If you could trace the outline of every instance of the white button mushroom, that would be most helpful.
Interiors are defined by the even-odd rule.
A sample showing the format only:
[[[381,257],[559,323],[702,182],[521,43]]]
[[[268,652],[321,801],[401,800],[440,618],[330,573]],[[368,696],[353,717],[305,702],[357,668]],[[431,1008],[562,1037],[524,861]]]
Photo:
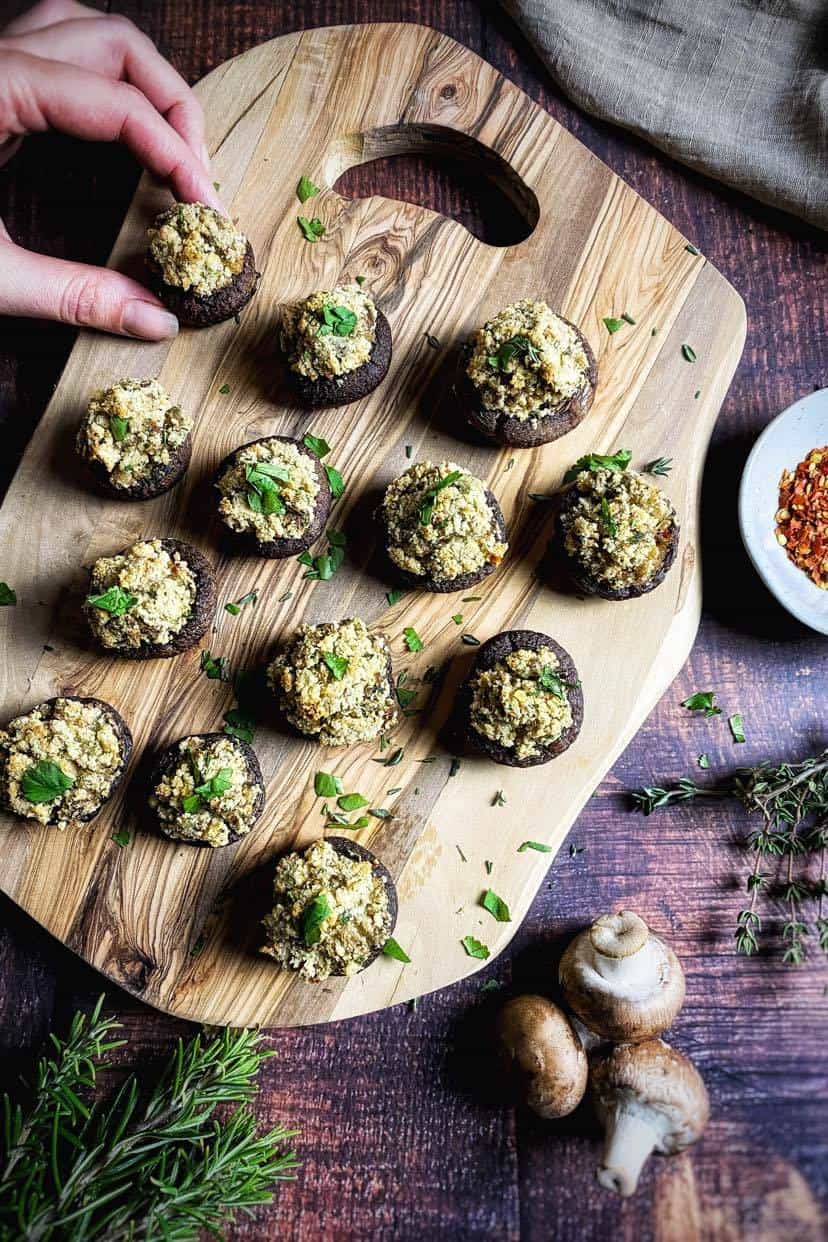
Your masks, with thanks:
[[[643,919],[629,910],[612,915],[603,915],[572,941],[562,957],[559,974],[564,997],[575,1014],[590,1030],[606,1039],[619,1042],[637,1042],[661,1033],[671,1025],[684,1000],[685,984],[681,965],[670,947],[651,933]]]
[[[538,1114],[547,1120],[565,1116],[575,1109],[585,1094],[588,1072],[586,1054],[570,1021],[561,1009],[541,996],[528,994],[514,998],[504,1005],[498,1017],[496,1035],[502,1058],[510,1069],[517,1072],[524,1086],[526,1103]]]
[[[703,1080],[691,1061],[658,1038],[637,1044],[618,1046],[594,1061],[590,1069],[590,1082],[594,1103],[605,1130],[604,1160],[596,1172],[599,1183],[623,1196],[629,1196],[635,1191],[641,1170],[652,1151],[668,1155],[679,1152],[699,1139],[709,1118],[709,1099]]]

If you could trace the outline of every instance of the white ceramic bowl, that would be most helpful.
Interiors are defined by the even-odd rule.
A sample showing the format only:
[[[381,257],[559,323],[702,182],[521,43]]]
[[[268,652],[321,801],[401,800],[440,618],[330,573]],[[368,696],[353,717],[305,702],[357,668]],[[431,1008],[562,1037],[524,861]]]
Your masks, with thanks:
[[[803,623],[818,632],[828,635],[828,590],[817,588],[805,573],[793,564],[777,541],[775,531],[779,483],[783,470],[793,471],[812,449],[828,445],[828,388],[813,393],[795,403],[775,418],[760,435],[747,460],[742,476],[739,498],[739,519],[742,538],[751,561],[768,588],[785,608]]]

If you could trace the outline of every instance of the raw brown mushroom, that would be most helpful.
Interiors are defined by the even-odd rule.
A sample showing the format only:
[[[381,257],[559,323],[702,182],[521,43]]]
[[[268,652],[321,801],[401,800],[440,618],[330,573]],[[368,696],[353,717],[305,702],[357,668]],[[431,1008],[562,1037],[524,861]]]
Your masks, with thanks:
[[[565,999],[578,1018],[593,1032],[615,1042],[638,1042],[659,1034],[671,1025],[684,1000],[685,984],[681,965],[670,947],[651,933],[643,919],[629,910],[612,915],[603,915],[571,942],[561,960],[559,978]]]
[[[585,1094],[588,1072],[586,1054],[570,1021],[560,1008],[541,996],[529,994],[514,998],[506,1003],[498,1016],[497,1039],[504,1063],[519,1076],[523,1085],[526,1103],[540,1116],[546,1119],[564,1117],[575,1109]]]
[[[605,1129],[605,1147],[603,1160],[596,1173],[600,1185],[628,1197],[635,1191],[641,1170],[652,1151],[667,1155],[676,1154],[699,1139],[709,1118],[709,1099],[703,1080],[691,1061],[659,1039],[652,1039],[641,1043],[618,1046],[593,1062],[590,1072],[590,1083],[596,1109]]]

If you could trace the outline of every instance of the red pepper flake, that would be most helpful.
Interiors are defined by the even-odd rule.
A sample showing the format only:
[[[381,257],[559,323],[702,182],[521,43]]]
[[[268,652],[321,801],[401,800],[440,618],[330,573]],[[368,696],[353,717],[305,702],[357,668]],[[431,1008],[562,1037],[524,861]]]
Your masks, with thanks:
[[[812,450],[796,467],[793,473],[784,470],[779,484],[779,508],[776,515],[776,538],[791,560],[820,588],[828,590],[828,446]]]

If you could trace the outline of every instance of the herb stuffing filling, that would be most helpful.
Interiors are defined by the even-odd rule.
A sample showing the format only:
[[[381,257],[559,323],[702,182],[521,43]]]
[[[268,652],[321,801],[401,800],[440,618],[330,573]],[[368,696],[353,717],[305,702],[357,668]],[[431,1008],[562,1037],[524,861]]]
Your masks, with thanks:
[[[383,732],[396,710],[388,673],[389,649],[384,637],[370,633],[361,619],[348,619],[340,622],[301,626],[268,667],[267,678],[288,719],[301,733],[317,738],[323,745],[342,746],[372,740]]]
[[[406,572],[432,579],[449,580],[477,570],[485,564],[499,565],[509,546],[503,542],[487,499],[485,486],[478,478],[451,462],[445,461],[437,465],[424,461],[411,467],[388,486],[383,500],[382,513],[388,536],[388,553],[392,561]]]
[[[108,797],[122,765],[123,752],[121,739],[110,717],[100,705],[60,697],[53,702],[40,704],[31,711],[12,720],[0,733],[0,796],[7,807],[16,814],[64,829],[74,821],[91,817]]]
[[[501,746],[513,750],[517,758],[532,758],[556,742],[574,722],[568,696],[569,686],[560,679],[558,657],[551,648],[542,647],[537,650],[521,649],[511,653],[492,667],[478,673],[472,680],[471,689],[470,723],[473,729]]]
[[[304,534],[313,519],[320,490],[320,484],[315,462],[294,443],[273,438],[246,445],[236,453],[232,464],[219,479],[216,485],[221,497],[218,508],[222,518],[228,527],[236,533],[253,535],[260,543],[296,538]]]
[[[167,392],[157,380],[124,378],[109,387],[93,393],[77,435],[77,450],[85,460],[102,465],[109,475],[109,481],[116,488],[129,488],[145,479],[159,466],[167,466],[192,430],[192,420],[173,404]]]
[[[259,787],[252,778],[244,752],[233,737],[207,738],[195,736],[182,739],[178,744],[179,760],[153,787],[149,800],[165,835],[177,840],[199,842],[218,847],[248,833],[253,825],[259,800]]]
[[[573,397],[587,382],[589,361],[578,332],[544,302],[523,299],[502,310],[474,334],[471,340],[471,351],[466,370],[484,408],[503,412],[520,420],[538,419],[546,411]]]
[[[148,231],[150,256],[158,266],[165,284],[206,297],[229,285],[243,269],[248,243],[247,238],[237,230],[232,221],[212,208],[200,203],[175,205],[159,215]]]
[[[144,644],[166,644],[184,628],[193,610],[197,591],[195,574],[178,551],[169,552],[160,540],[138,542],[121,554],[99,558],[93,565],[89,592],[84,609],[94,635],[103,647],[122,650],[139,648]]]
[[[327,841],[321,839],[305,851],[289,853],[277,862],[274,878],[274,907],[263,921],[266,941],[262,951],[276,960],[282,966],[297,971],[307,979],[320,982],[334,974],[352,976],[358,972],[389,936],[392,922],[386,885],[375,872],[369,860],[357,860],[343,856]]]
[[[566,553],[583,566],[596,578],[615,589],[650,583],[662,567],[677,514],[670,502],[653,482],[638,472],[600,469],[594,471],[584,470],[575,477],[573,486],[578,495],[571,507],[565,507],[560,517]]]
[[[377,310],[373,299],[355,283],[316,292],[297,304],[284,308],[282,322],[282,347],[287,357],[290,370],[310,380],[331,379],[349,374],[365,364],[370,358],[376,339]]]

